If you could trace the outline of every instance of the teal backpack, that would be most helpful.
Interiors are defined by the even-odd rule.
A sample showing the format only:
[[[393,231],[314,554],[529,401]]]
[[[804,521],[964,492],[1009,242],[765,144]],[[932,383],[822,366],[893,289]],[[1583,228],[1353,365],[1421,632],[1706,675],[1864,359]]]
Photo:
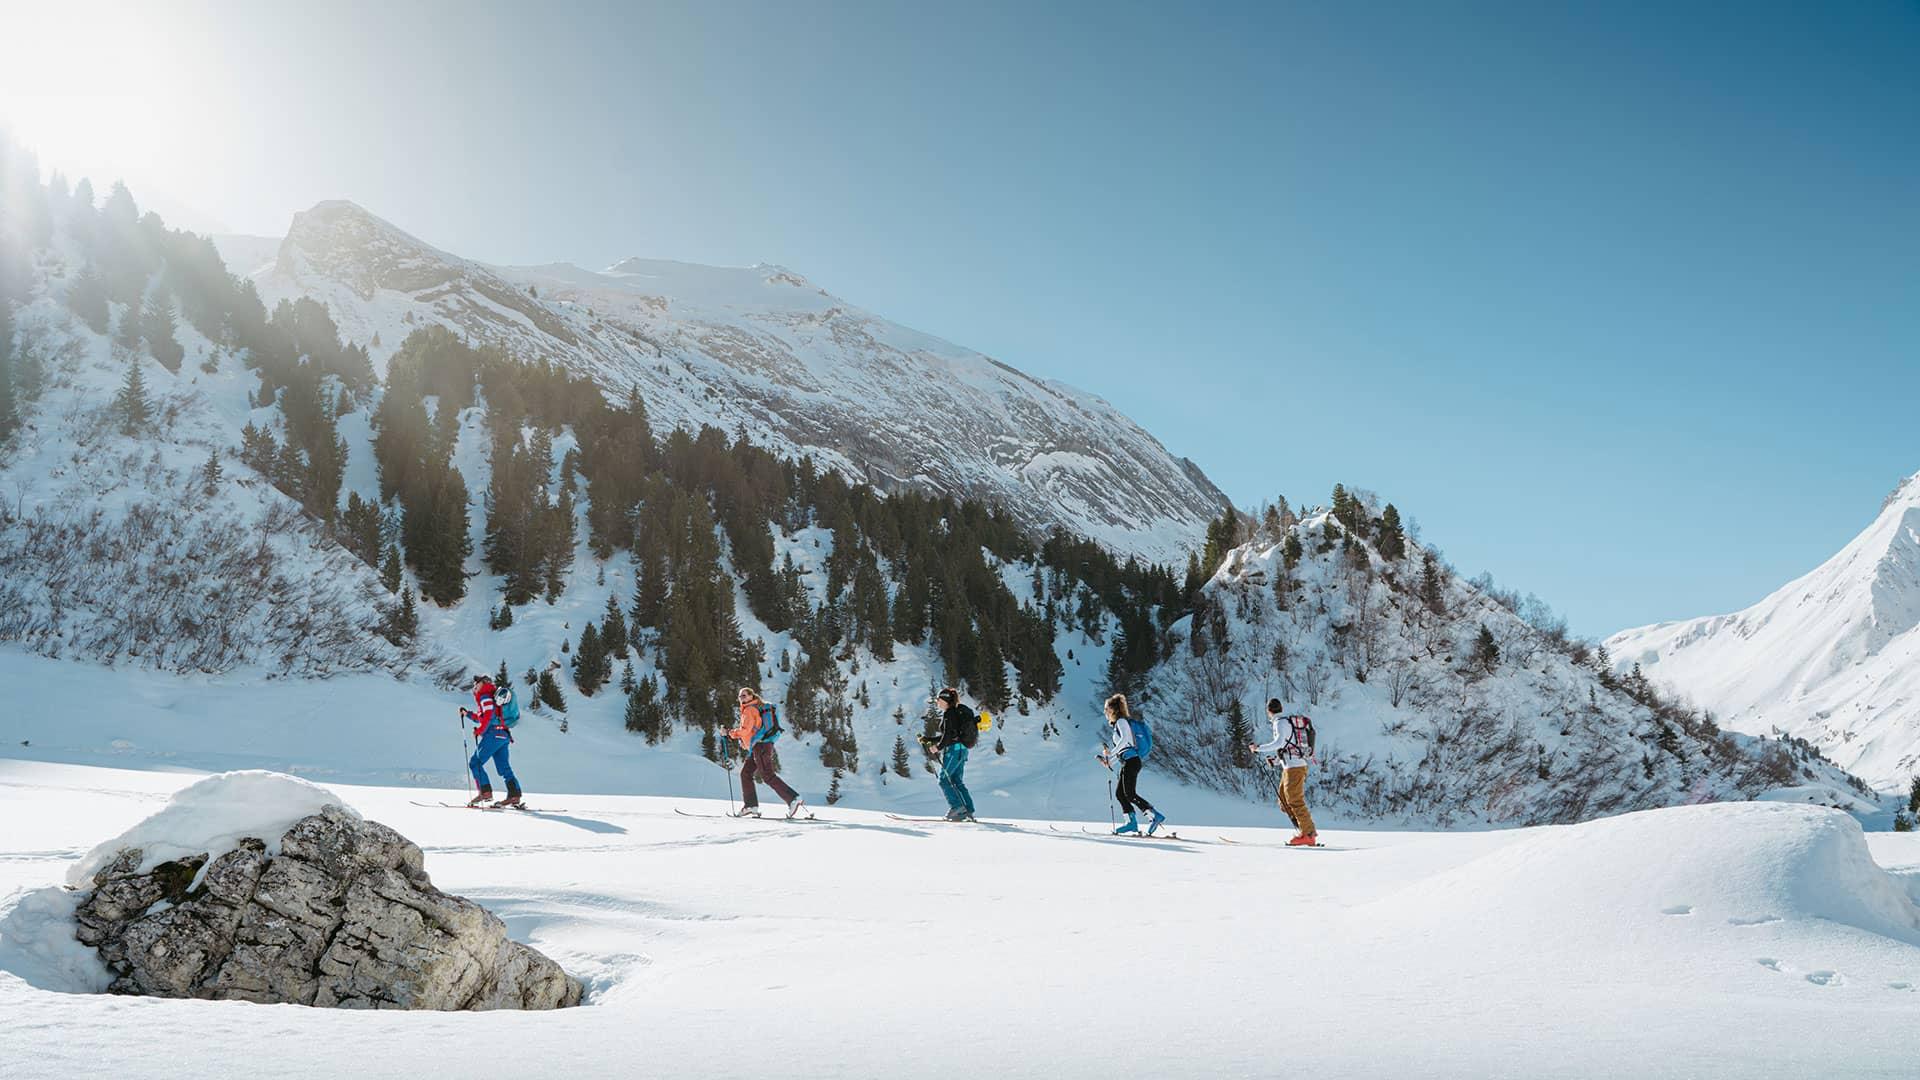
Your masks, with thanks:
[[[755,746],[776,741],[782,732],[779,722],[778,706],[763,702],[756,706],[761,715],[762,723],[753,740]]]
[[[510,687],[503,685],[498,685],[493,699],[507,728],[511,729],[516,726],[520,719],[520,711],[516,697]]]

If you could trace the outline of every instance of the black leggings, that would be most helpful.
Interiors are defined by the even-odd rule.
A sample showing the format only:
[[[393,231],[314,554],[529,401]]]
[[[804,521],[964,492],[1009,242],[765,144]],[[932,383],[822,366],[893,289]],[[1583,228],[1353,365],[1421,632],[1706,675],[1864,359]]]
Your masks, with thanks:
[[[1143,766],[1143,760],[1136,757],[1127,760],[1122,763],[1116,788],[1116,792],[1121,810],[1127,813],[1133,813],[1136,807],[1151,814],[1155,812],[1150,804],[1136,793],[1137,778]]]

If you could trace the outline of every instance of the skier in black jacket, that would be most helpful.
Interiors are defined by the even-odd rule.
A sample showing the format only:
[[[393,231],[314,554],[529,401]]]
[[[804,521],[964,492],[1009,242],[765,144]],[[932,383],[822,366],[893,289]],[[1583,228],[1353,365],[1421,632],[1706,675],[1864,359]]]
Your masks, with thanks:
[[[963,781],[963,776],[970,748],[978,738],[978,718],[974,711],[960,703],[958,691],[954,687],[941,690],[935,701],[944,706],[940,734],[932,747],[940,756],[939,783],[951,807],[946,819],[954,821],[974,821],[974,803]]]

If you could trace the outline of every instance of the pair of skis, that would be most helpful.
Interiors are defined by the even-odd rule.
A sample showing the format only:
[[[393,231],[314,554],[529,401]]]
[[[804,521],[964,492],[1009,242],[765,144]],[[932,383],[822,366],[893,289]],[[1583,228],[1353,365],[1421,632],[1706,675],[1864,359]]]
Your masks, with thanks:
[[[1081,826],[1078,831],[1082,834],[1097,837],[1125,840],[1162,841],[1193,843],[1206,843],[1179,836],[1176,832],[1170,831],[1162,833],[1149,834],[1141,832],[1129,833],[1121,833],[1109,831],[1101,831]],[[1055,832],[1070,835],[1066,830],[1050,824],[1049,828]]]
[[[691,812],[675,807],[675,813],[683,817],[722,820],[751,820],[775,822],[805,823],[822,821],[809,810],[802,816],[786,816],[762,817],[758,815],[746,815]]]
[[[554,813],[565,812],[549,808],[528,806],[524,804],[476,803],[457,804],[446,802],[429,803],[412,801],[412,805],[424,807],[437,807],[491,811],[518,811],[530,813]]]

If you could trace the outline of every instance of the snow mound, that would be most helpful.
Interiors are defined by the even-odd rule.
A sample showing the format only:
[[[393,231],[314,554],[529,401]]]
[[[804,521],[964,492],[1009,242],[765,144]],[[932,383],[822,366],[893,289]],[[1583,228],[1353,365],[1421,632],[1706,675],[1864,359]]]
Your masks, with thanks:
[[[1684,917],[1735,926],[1819,921],[1846,926],[1920,946],[1920,910],[1897,881],[1874,862],[1859,822],[1843,812],[1817,807],[1755,802],[1688,806],[1645,811],[1574,825],[1545,828],[1376,903],[1380,917],[1471,928],[1499,927],[1506,941],[1616,943],[1659,921]]]
[[[36,988],[63,993],[105,993],[113,978],[95,950],[80,943],[75,936],[75,910],[85,894],[52,886],[33,890],[21,890],[0,901],[0,975],[13,976]]]
[[[147,872],[164,862],[205,853],[209,864],[237,846],[241,839],[251,837],[266,841],[268,855],[277,855],[281,836],[298,821],[331,804],[358,818],[337,796],[313,783],[280,773],[261,770],[248,770],[217,774],[198,781],[175,794],[166,807],[116,837],[94,847],[66,872],[69,887],[83,888],[125,848],[141,848],[143,856],[137,872]]]

